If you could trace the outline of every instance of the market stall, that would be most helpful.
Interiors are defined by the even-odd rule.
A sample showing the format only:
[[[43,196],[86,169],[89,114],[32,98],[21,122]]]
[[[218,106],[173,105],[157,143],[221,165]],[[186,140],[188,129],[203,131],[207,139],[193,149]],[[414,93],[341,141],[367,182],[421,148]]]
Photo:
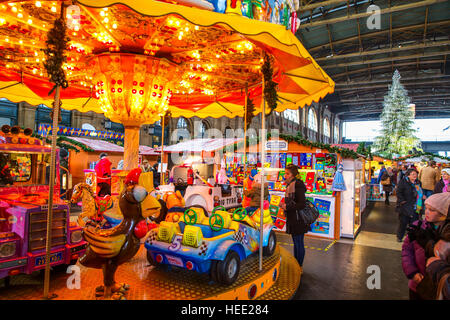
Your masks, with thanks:
[[[372,156],[372,158],[365,161],[364,170],[365,168],[365,177],[367,184],[367,201],[384,201],[382,185],[379,183],[377,183],[378,175],[383,165],[385,168],[392,167],[396,166],[396,162],[391,160],[386,159],[379,156]]]
[[[293,141],[273,139],[267,141],[265,149],[267,153],[264,165],[266,170],[270,196],[269,206],[277,231],[285,231],[286,219],[284,212],[278,206],[285,196],[284,173],[286,166],[291,163],[299,167],[299,177],[305,184],[307,188],[307,199],[315,204],[320,213],[318,220],[312,226],[312,230],[306,235],[331,239],[337,239],[345,234],[341,232],[343,225],[349,223],[353,224],[355,208],[359,212],[360,205],[349,208],[343,208],[350,213],[342,216],[342,192],[333,192],[332,187],[334,178],[338,164],[344,162],[344,170],[349,162],[357,162],[349,157],[350,154],[357,159],[357,154],[348,149],[335,147],[309,142],[303,144]],[[248,170],[259,169],[261,165],[260,153],[262,145],[258,144],[247,147]],[[242,166],[243,153],[244,149],[240,148],[235,155],[227,154],[227,160],[234,162],[226,164],[233,168]],[[354,176],[343,177],[347,188],[354,185]],[[351,185],[346,184],[352,180]],[[352,187],[351,192],[356,192]],[[365,203],[365,199],[360,200]]]
[[[111,162],[112,174],[112,194],[119,194],[120,191],[118,182],[119,180],[118,174],[123,170],[118,168],[120,161],[123,160],[124,148],[118,145],[104,140],[75,137],[71,137],[65,141],[70,144],[70,141],[74,141],[76,144],[72,143],[72,145],[78,148],[79,152],[73,151],[69,152],[69,167],[72,178],[72,185],[87,181],[95,190],[96,186],[95,166],[99,159],[100,154],[104,152],[108,154],[108,158]],[[139,163],[142,163],[142,159],[147,159],[151,164],[156,162],[160,154],[152,148],[140,145],[139,148]]]

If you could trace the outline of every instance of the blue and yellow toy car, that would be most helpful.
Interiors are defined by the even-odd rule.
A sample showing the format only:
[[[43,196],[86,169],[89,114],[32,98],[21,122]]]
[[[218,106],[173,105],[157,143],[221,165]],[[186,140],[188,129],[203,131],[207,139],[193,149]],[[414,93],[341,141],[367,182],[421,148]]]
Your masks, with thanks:
[[[260,235],[259,226],[259,209],[251,218],[243,208],[238,209],[231,213],[216,207],[208,218],[206,211],[202,208],[191,207],[185,211],[181,219],[176,222],[162,221],[158,227],[150,231],[145,242],[148,262],[153,265],[162,264],[171,265],[202,273],[209,273],[212,280],[216,282],[228,285],[234,283],[239,274],[241,262],[253,253],[258,252]],[[271,219],[263,219],[263,255],[268,256],[273,255],[276,245],[276,238]]]

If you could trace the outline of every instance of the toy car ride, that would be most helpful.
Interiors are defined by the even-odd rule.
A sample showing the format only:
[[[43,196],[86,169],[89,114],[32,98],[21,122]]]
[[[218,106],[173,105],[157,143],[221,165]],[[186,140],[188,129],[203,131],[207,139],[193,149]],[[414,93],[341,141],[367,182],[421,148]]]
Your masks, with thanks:
[[[208,273],[213,281],[227,285],[234,283],[238,277],[241,263],[245,258],[259,250],[259,242],[260,236],[258,211],[250,218],[245,209],[240,208],[231,213],[225,211],[223,207],[215,207],[209,218],[205,214],[204,209],[191,207],[187,209],[178,222],[162,221],[158,227],[150,231],[145,242],[148,262],[154,265],[162,264],[170,265],[202,273]],[[264,218],[263,225],[263,253],[267,256],[273,255],[276,245],[276,238],[271,219]],[[271,216],[268,210],[263,214]]]

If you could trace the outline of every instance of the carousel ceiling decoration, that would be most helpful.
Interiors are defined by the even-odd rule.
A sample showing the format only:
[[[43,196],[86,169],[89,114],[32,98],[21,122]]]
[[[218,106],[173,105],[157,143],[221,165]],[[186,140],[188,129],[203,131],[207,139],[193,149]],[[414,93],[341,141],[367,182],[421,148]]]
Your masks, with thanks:
[[[316,101],[334,90],[334,83],[312,59],[294,36],[277,37],[274,31],[258,32],[253,35],[248,35],[241,31],[268,25],[278,32],[283,32],[283,27],[254,20],[159,2],[123,0],[121,5],[112,1],[84,1],[65,1],[69,42],[64,67],[69,87],[61,91],[63,108],[101,112],[114,121],[136,123],[151,123],[158,120],[171,105],[173,116],[191,116],[205,112],[212,116],[221,116],[228,111],[231,116],[242,115],[232,107],[244,105],[244,88],[248,87],[251,98],[261,96],[261,69],[264,53],[273,56],[274,81],[278,83],[280,92],[280,102],[299,107],[300,97]],[[19,82],[41,98],[50,100],[48,93],[51,89],[44,65],[47,32],[51,29],[55,20],[60,15],[61,1],[0,1],[0,81],[4,84]],[[308,77],[294,75],[302,68]],[[0,91],[8,97],[9,88]],[[221,111],[215,114],[218,103]]]

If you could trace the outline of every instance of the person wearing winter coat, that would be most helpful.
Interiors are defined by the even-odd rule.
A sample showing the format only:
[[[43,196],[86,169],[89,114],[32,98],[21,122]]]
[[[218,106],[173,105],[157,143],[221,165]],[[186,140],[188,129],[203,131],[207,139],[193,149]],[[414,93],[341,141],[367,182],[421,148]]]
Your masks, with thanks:
[[[381,175],[381,180],[380,180],[383,187],[383,190],[385,194],[385,201],[386,205],[390,205],[389,198],[389,197],[393,190],[393,183],[394,179],[392,167],[388,167],[386,171],[385,170],[382,176]]]
[[[407,170],[407,166],[403,164],[400,168],[398,173],[397,176],[397,181],[396,185],[398,185],[400,182],[405,176]]]
[[[411,300],[421,299],[421,297],[417,292],[417,288],[423,279],[426,273],[426,260],[434,255],[434,247],[441,237],[445,235],[446,229],[448,233],[448,222],[447,217],[450,204],[450,193],[433,195],[425,201],[425,221],[418,220],[413,223],[409,230],[402,247],[402,268],[406,276],[409,280],[408,286]]]
[[[399,183],[397,187],[397,205],[396,210],[399,216],[399,224],[397,232],[397,238],[398,242],[402,242],[407,226],[419,219],[419,215],[422,213],[424,197],[420,182],[417,178],[418,174],[416,170],[412,169],[408,169],[403,179]]]
[[[436,162],[431,160],[428,164],[428,166],[423,168],[420,172],[418,177],[422,184],[422,186],[425,196],[428,197],[432,195],[436,184],[439,180],[439,173],[437,169],[436,168]]]
[[[98,196],[101,197],[107,195],[111,195],[111,167],[112,163],[108,158],[106,153],[100,153],[100,159],[96,165],[95,168],[97,178],[97,182]]]
[[[287,186],[285,196],[284,202],[279,205],[285,211],[286,217],[286,233],[291,234],[294,245],[294,256],[301,267],[303,264],[305,254],[304,239],[304,234],[311,230],[310,226],[305,224],[301,218],[297,213],[300,210],[304,209],[306,204],[306,199],[305,195],[306,191],[306,187],[302,180],[297,179],[298,171],[298,167],[291,164],[286,167],[285,176]]]
[[[450,168],[444,168],[446,169],[442,169],[441,175],[442,173],[442,178],[437,182],[434,189],[434,193],[450,192],[450,185],[449,187],[450,181]]]
[[[380,184],[383,174],[387,171],[384,165],[382,165],[380,170],[378,174],[377,180],[377,184]]]

